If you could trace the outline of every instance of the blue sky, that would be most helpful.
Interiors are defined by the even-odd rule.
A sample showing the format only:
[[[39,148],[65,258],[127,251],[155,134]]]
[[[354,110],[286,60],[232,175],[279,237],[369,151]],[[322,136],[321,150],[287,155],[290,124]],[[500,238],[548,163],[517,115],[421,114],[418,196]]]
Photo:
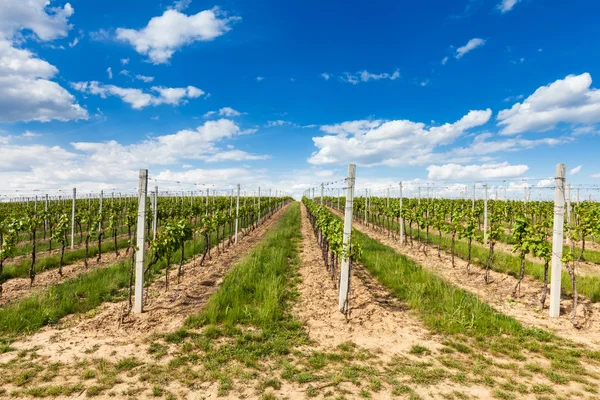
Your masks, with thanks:
[[[88,1],[0,0],[0,179],[3,195],[34,190],[53,191],[77,186],[85,191],[135,189],[138,168],[146,168],[160,186],[191,190],[204,183],[225,189],[239,183],[250,190],[260,186],[297,193],[319,182],[340,180],[350,162],[358,164],[358,186],[378,189],[404,180],[408,186],[433,182],[439,187],[478,181],[520,192],[518,180],[526,176],[528,184],[544,186],[559,161],[566,164],[572,184],[600,185],[599,143],[600,95],[592,80],[600,75],[599,3],[591,1],[526,0],[386,1],[203,1]]]

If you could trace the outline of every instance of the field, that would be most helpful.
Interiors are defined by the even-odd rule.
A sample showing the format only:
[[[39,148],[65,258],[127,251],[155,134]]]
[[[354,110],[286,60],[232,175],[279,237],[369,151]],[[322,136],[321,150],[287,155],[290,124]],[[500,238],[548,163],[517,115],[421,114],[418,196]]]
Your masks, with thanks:
[[[565,224],[564,263],[559,318],[548,318],[553,203],[536,202],[395,198],[354,197],[351,248],[343,244],[345,197],[303,198],[301,202],[282,196],[241,197],[232,196],[148,196],[146,213],[137,198],[60,200],[0,203],[0,253],[2,293],[0,300],[0,398],[130,398],[391,399],[599,399],[600,383],[600,247],[595,243],[600,235],[600,206],[591,202],[574,203]],[[351,270],[347,313],[339,312],[339,286],[345,258]],[[144,253],[143,312],[136,312],[136,260]]]

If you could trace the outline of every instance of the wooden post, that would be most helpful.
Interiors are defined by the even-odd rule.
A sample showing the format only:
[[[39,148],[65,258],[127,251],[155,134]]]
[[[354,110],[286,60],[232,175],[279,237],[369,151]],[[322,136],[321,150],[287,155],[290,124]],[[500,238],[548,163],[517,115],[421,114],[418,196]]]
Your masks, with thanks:
[[[474,211],[475,206],[476,190],[476,185],[473,185],[473,190],[472,207],[472,211]]]
[[[353,201],[356,167],[354,164],[349,164],[348,169],[348,177],[346,181],[347,190],[346,197],[344,221],[343,246],[343,254],[342,265],[340,275],[339,306],[339,310],[343,313],[347,313],[349,310],[349,306],[348,302],[349,298],[350,282],[350,259],[351,237],[352,223]]]
[[[261,210],[260,199],[261,201],[260,194],[260,187],[258,187],[258,216],[257,225],[260,225],[261,217]]]
[[[236,210],[235,230],[235,242],[237,245],[238,241],[238,236],[239,216],[240,196],[240,184],[237,184],[237,191]]]
[[[549,315],[553,318],[558,318],[560,314],[560,303],[561,289],[562,267],[563,239],[564,213],[564,202],[565,198],[564,193],[566,166],[563,164],[557,164],[556,169],[554,206],[554,217],[552,247],[552,261],[550,295],[550,306]]]
[[[76,188],[73,188],[72,207],[71,229],[71,250],[74,249],[75,226],[75,222],[76,202]]]
[[[136,242],[137,248],[135,258],[135,284],[134,313],[143,313],[143,308],[144,273],[145,250],[144,248],[145,242],[145,229],[146,213],[148,170],[142,168],[139,172],[138,203],[137,226]]]
[[[484,210],[484,245],[487,245],[488,231],[487,232],[488,224],[488,184],[484,184],[485,191]]]

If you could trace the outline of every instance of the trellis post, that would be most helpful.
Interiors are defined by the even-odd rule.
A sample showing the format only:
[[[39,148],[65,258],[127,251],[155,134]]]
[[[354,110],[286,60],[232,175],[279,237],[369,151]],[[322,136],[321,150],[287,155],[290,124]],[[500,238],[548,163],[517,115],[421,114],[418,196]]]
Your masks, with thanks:
[[[403,223],[402,211],[403,201],[403,197],[402,188],[403,190],[402,180],[399,184],[399,188],[400,192],[399,196],[400,206],[400,228],[399,226],[400,232],[400,242],[403,243],[404,236]]]
[[[487,245],[488,231],[487,232],[488,224],[488,185],[487,183],[483,185],[485,190],[484,211],[484,245]]]
[[[238,235],[239,217],[240,197],[240,184],[237,184],[237,191],[236,210],[235,230],[235,242],[237,245],[238,241]]]
[[[73,188],[72,204],[72,208],[71,229],[71,249],[75,248],[74,247],[75,227],[75,222],[76,202],[76,188]]]
[[[343,254],[342,265],[340,275],[339,306],[339,310],[343,313],[347,313],[349,309],[348,299],[349,301],[350,279],[350,260],[351,238],[352,223],[353,203],[354,189],[356,168],[356,164],[349,164],[348,169],[348,177],[346,181],[347,190],[346,191],[346,196],[344,220],[343,247]]]
[[[137,226],[136,242],[137,248],[135,258],[135,274],[134,313],[142,313],[143,311],[144,268],[145,254],[144,248],[145,242],[145,232],[146,210],[147,194],[148,170],[142,168],[139,172],[138,203]]]
[[[562,267],[563,239],[565,193],[564,192],[566,168],[565,164],[557,164],[556,169],[554,206],[554,221],[553,228],[552,251],[551,283],[550,290],[550,303],[549,316],[553,318],[558,318],[560,314],[560,303],[561,289]]]

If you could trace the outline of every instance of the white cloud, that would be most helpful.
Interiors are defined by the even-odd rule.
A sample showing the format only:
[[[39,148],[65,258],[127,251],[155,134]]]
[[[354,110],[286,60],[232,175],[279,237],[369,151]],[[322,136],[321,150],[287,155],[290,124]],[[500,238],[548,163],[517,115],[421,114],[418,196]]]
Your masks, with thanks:
[[[428,85],[429,84],[429,80],[427,79],[422,81],[418,84],[423,87],[424,87]]]
[[[511,165],[506,162],[502,163],[477,165],[467,165],[465,166],[456,164],[436,165],[431,165],[427,167],[428,175],[428,179],[437,180],[480,180],[517,177],[522,175],[529,169],[527,165]]]
[[[10,39],[22,29],[31,30],[41,41],[48,41],[67,36],[71,27],[68,22],[68,18],[73,15],[74,11],[70,3],[66,3],[63,7],[49,7],[51,1],[45,0],[0,0],[0,36]]]
[[[11,43],[0,38],[0,121],[6,122],[25,121],[35,120],[45,122],[52,120],[69,121],[67,120],[88,119],[88,112],[78,105],[75,98],[66,90],[55,82],[48,80],[58,74],[58,69],[47,62],[38,58],[28,50],[14,48]],[[51,33],[42,30],[42,36],[47,37]]]
[[[600,90],[591,88],[592,80],[590,74],[586,72],[580,75],[570,75],[565,78],[539,88],[521,103],[516,103],[511,108],[500,111],[497,117],[499,126],[503,126],[501,134],[510,135],[528,131],[545,131],[555,128],[557,124],[562,123],[583,124],[588,125],[600,122]]]
[[[76,37],[73,41],[69,42],[68,46],[72,48],[74,47],[79,43],[80,39]]]
[[[318,137],[313,137],[313,141],[318,150],[312,154],[308,161],[315,165],[355,163],[362,165],[421,165],[432,161],[434,149],[451,144],[463,135],[468,130],[486,124],[492,115],[491,109],[477,111],[471,111],[458,121],[438,126],[428,127],[423,123],[406,120],[380,121],[362,120],[345,122],[341,124],[322,126],[321,130],[329,135]]]
[[[231,23],[242,18],[236,17],[229,17],[217,7],[210,10],[205,10],[193,15],[188,16],[174,9],[170,9],[164,12],[162,16],[152,18],[145,27],[139,30],[119,28],[115,31],[117,39],[130,43],[139,54],[147,55],[154,64],[161,64],[168,63],[173,54],[182,47],[198,41],[211,41],[231,30]]]
[[[395,80],[401,77],[398,69],[391,74],[387,73],[383,73],[377,74],[369,73],[366,69],[353,74],[345,72],[341,79],[342,81],[350,83],[354,85],[358,84],[360,82],[367,82],[371,80],[377,80],[386,79]]]
[[[129,58],[124,58],[120,59],[121,64],[124,66],[128,64],[129,64],[130,60]]]
[[[323,73],[319,75],[321,76],[321,77],[326,80],[329,80],[331,76],[329,76],[331,75],[327,73]]]
[[[134,88],[123,88],[112,85],[103,85],[96,81],[89,82],[78,82],[70,84],[74,89],[87,94],[95,95],[99,95],[103,98],[110,96],[115,96],[119,97],[125,102],[129,104],[135,109],[141,109],[150,106],[156,106],[166,104],[174,106],[187,103],[188,99],[199,97],[205,93],[201,90],[192,86],[185,88],[173,88],[154,86],[150,89],[153,93],[144,92],[143,90]]]
[[[111,35],[110,34],[107,30],[103,29],[99,29],[98,31],[90,32],[89,31],[89,36],[91,40],[96,41],[105,41],[109,39],[110,39]]]
[[[260,82],[261,81],[265,79],[264,77],[260,76],[259,76],[255,79]]]
[[[109,67],[107,69],[108,78],[111,79],[113,79],[113,76],[112,69],[113,68]]]
[[[154,81],[155,78],[154,77],[139,75],[141,74],[137,74],[135,77],[135,79],[140,80],[146,83],[150,83],[150,82]]]
[[[509,102],[522,99],[524,98],[524,95],[520,94],[521,95],[514,96],[510,96],[506,97],[503,101],[505,102]]]
[[[28,130],[21,135],[22,137],[27,138],[40,137],[41,135],[42,134],[35,133]]]
[[[160,118],[160,116],[154,116],[150,118],[153,120],[159,120]]]
[[[203,115],[205,118],[209,118],[213,116],[218,114],[219,116],[230,117],[234,117],[239,116],[246,113],[242,113],[230,107],[224,107],[216,111],[209,111]]]
[[[222,116],[230,117],[239,116],[241,115],[241,113],[230,107],[224,107],[219,110],[219,115]]]
[[[503,13],[505,13],[511,11],[512,9],[520,0],[503,0],[498,4],[497,8]]]
[[[455,58],[459,59],[469,52],[479,47],[483,46],[486,42],[484,39],[477,38],[473,38],[465,45],[461,47],[458,48],[455,55]]]
[[[190,5],[192,1],[193,0],[178,0],[176,1],[175,1],[172,8],[178,11],[182,11],[188,8]]]
[[[120,71],[119,74],[124,76],[128,76],[128,77],[130,76],[130,72],[128,70],[124,69]]]
[[[600,172],[599,174],[594,174],[590,176],[593,178],[600,178]]]
[[[571,175],[575,175],[581,171],[582,167],[581,165],[578,166],[570,170],[569,174]]]
[[[446,56],[446,57],[443,58],[441,62],[442,65],[445,65],[449,59],[450,58]]]

